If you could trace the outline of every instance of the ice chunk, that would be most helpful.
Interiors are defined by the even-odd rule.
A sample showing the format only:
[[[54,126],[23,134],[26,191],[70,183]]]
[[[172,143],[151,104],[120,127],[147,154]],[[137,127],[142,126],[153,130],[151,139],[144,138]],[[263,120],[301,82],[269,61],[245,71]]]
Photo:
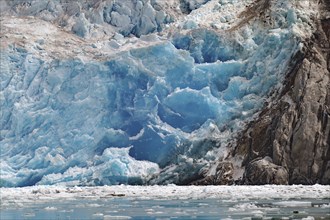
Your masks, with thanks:
[[[166,109],[169,109],[165,114],[160,116],[164,121],[176,128],[180,128],[182,130],[186,132],[191,132],[197,129],[208,119],[213,119],[217,118],[217,112],[219,111],[220,107],[219,101],[211,94],[209,87],[206,87],[199,91],[195,90],[189,88],[176,90],[164,99],[164,105]]]
[[[182,0],[184,1],[180,1],[180,5],[181,11],[183,11],[185,13],[190,13],[191,11],[196,9],[200,7],[204,4],[208,2],[210,0]]]
[[[284,207],[311,207],[312,205],[312,203],[308,201],[280,201],[282,202],[277,202],[273,203],[274,205]]]

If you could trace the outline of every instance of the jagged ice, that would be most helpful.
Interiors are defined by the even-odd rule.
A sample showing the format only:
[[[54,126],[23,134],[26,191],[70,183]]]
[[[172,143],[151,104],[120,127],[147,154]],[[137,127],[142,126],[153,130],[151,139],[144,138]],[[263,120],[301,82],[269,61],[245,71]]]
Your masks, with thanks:
[[[39,184],[100,185],[125,183],[132,184],[145,184],[151,177],[158,176],[153,183],[179,183],[181,175],[196,175],[219,158],[226,156],[226,144],[263,105],[272,92],[281,87],[290,60],[300,48],[301,38],[300,26],[305,26],[304,14],[291,6],[290,1],[283,0],[271,6],[273,24],[268,26],[255,22],[244,26],[240,32],[218,32],[209,28],[204,28],[200,17],[208,13],[210,5],[222,8],[240,4],[237,0],[224,3],[213,1],[192,1],[188,20],[170,21],[161,10],[156,12],[148,3],[141,4],[149,9],[149,22],[139,23],[133,19],[137,9],[130,1],[123,2],[117,11],[107,12],[118,33],[106,46],[95,49],[116,52],[98,59],[87,59],[76,56],[47,58],[38,55],[31,49],[13,43],[1,50],[1,118],[0,122],[1,134],[1,186],[23,186]],[[87,41],[92,38],[85,29],[91,24],[79,20],[73,27],[73,32]],[[122,43],[130,33],[141,38],[132,38],[131,46],[124,47]],[[239,10],[227,14],[227,20],[238,16]],[[47,45],[44,38],[31,44],[39,46]],[[216,25],[226,29],[228,24],[220,19]],[[170,33],[167,38],[151,32]],[[143,41],[143,46],[134,47],[134,40],[139,44]],[[176,26],[175,33],[171,33],[170,28]],[[132,17],[126,15],[130,9]],[[87,52],[82,52],[85,57],[89,56]],[[10,29],[10,22],[4,24]],[[286,4],[284,9],[279,3]],[[163,25],[170,22],[168,27]]]

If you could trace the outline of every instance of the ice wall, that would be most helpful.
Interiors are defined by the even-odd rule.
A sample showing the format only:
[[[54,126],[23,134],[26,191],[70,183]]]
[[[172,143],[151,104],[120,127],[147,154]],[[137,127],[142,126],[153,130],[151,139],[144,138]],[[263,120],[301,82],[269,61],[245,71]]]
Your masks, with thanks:
[[[208,29],[196,29],[180,32],[166,38],[160,38],[146,46],[125,50],[100,60],[72,58],[56,58],[44,59],[23,47],[13,44],[1,51],[1,141],[1,186],[21,186],[44,184],[96,185],[125,183],[134,184],[142,184],[151,177],[164,170],[158,183],[180,182],[179,175],[195,175],[205,166],[219,157],[219,147],[244,125],[262,106],[274,88],[280,87],[290,59],[299,48],[299,41],[292,30],[292,19],[286,16],[287,12],[278,15],[282,23],[270,29],[262,26],[258,23],[231,36]]]

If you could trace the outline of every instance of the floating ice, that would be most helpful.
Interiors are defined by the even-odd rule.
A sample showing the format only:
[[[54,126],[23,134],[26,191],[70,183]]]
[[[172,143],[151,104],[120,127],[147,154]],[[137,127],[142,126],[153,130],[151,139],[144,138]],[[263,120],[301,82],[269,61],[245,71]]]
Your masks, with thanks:
[[[326,206],[330,202],[328,197],[330,188],[324,185],[304,186],[299,185],[283,186],[266,185],[262,186],[177,186],[172,184],[165,186],[129,186],[125,185],[111,186],[79,187],[55,186],[38,186],[15,188],[1,188],[1,219],[8,219],[12,218],[21,219],[27,218],[42,219],[106,219],[120,219],[124,218],[141,219],[155,219],[159,218],[164,219],[179,218],[190,219],[194,218],[201,219],[269,219],[273,218],[288,219],[327,219],[329,215],[328,209],[318,207],[314,204]],[[279,207],[273,203],[282,202],[289,203],[293,197],[295,202],[308,202],[315,205],[311,206]]]
[[[274,202],[273,205],[283,207],[311,207],[312,205],[312,203],[307,201],[283,201],[279,202]]]

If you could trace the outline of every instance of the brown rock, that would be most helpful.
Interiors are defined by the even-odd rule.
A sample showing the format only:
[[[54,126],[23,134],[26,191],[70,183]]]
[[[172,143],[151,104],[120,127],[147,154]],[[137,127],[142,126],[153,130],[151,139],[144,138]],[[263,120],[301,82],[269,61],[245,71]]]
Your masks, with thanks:
[[[278,166],[272,163],[272,159],[269,157],[262,158],[264,159],[259,158],[255,160],[250,162],[246,168],[245,175],[247,176],[243,179],[245,180],[245,184],[257,185],[270,184],[279,184],[285,185],[283,184],[288,184],[288,174],[287,170],[280,166]]]
[[[258,119],[249,124],[248,128],[244,131],[240,137],[237,145],[233,154],[236,156],[240,155],[245,158],[243,164],[245,167],[244,183],[253,184],[263,184],[267,183],[280,184],[290,183],[291,184],[313,184],[317,183],[326,184],[330,184],[330,74],[329,70],[330,56],[330,34],[329,30],[330,24],[330,19],[326,18],[322,19],[322,12],[321,19],[315,22],[318,28],[310,42],[305,44],[305,51],[297,54],[292,61],[292,68],[285,81],[285,86],[275,102],[270,107],[266,107],[260,114]],[[320,6],[320,11],[327,7],[325,1]],[[263,158],[267,156],[271,158],[272,162],[268,160],[255,158]]]
[[[233,173],[234,167],[232,163],[227,161],[222,161],[224,162],[220,162],[217,167],[214,175],[208,175],[201,179],[193,182],[190,184],[197,185],[232,185],[234,182],[233,177]]]

